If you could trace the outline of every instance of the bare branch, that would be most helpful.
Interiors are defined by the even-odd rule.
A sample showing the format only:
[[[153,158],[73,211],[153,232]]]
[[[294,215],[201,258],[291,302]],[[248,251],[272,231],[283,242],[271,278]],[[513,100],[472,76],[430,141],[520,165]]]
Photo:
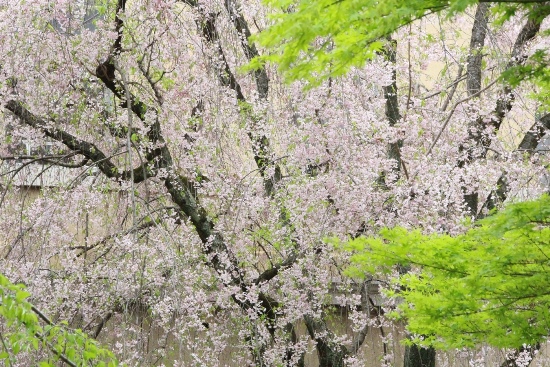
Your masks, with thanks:
[[[280,270],[290,266],[295,263],[298,258],[298,254],[294,252],[289,256],[282,262],[266,270],[258,276],[258,278],[254,280],[254,284],[258,285],[262,283],[266,282],[272,279],[277,276]]]
[[[496,79],[490,83],[485,87],[476,93],[472,95],[458,101],[454,104],[446,119],[443,124],[443,125],[426,154],[426,156],[430,155],[432,151],[442,134],[449,122],[457,107],[461,104],[477,96],[490,88],[500,80]]]
[[[226,10],[227,10],[232,21],[235,29],[239,35],[241,47],[246,57],[249,61],[253,58],[259,55],[259,54],[254,44],[248,41],[251,35],[250,29],[246,20],[239,10],[234,0],[225,0],[224,3]],[[269,87],[269,80],[265,68],[261,68],[254,71],[254,76],[258,92],[260,98],[264,99],[267,98]]]
[[[43,132],[47,136],[62,143],[70,149],[81,154],[88,160],[94,162],[103,174],[110,178],[125,180],[130,179],[133,174],[135,184],[144,181],[147,176],[147,172],[150,167],[150,161],[145,162],[139,167],[125,171],[119,171],[118,167],[113,164],[107,155],[102,152],[95,144],[80,139],[75,136],[60,129],[51,126],[43,120],[33,114],[24,107],[23,103],[12,100],[6,103],[5,107],[16,116],[25,124]],[[160,150],[155,150],[147,157],[151,159],[160,155]]]
[[[31,159],[33,163],[45,163],[57,166],[68,168],[80,168],[84,166],[89,162],[89,158],[85,158],[81,161],[77,163],[66,163],[61,160],[65,159],[77,153],[72,153],[69,155],[53,155],[40,157],[24,155],[20,156],[4,156],[0,157],[0,160],[26,160]]]
[[[531,153],[535,150],[543,136],[550,130],[550,113],[549,113],[539,119],[529,130],[524,137],[519,145],[518,150],[522,151],[526,151]]]
[[[82,252],[78,253],[77,257],[83,256],[87,251],[90,251],[100,246],[105,244],[109,241],[115,238],[124,236],[128,234],[140,231],[146,229],[150,228],[158,224],[158,222],[151,220],[152,221],[147,221],[140,224],[132,227],[126,230],[111,234],[96,242],[88,246],[73,246],[69,248],[72,250],[82,250]]]
[[[43,120],[33,114],[19,101],[11,100],[6,103],[5,108],[11,112],[21,120],[25,124],[43,132],[47,136],[66,145],[70,149],[74,151],[78,151],[87,158],[97,163],[99,169],[108,177],[118,177],[118,169],[96,145],[80,139],[60,129],[51,126]]]

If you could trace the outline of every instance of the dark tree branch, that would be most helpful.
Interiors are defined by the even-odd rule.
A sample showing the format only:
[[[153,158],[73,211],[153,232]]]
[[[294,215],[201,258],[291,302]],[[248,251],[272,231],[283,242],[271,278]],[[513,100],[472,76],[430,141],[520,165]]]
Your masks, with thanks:
[[[482,65],[482,49],[484,45],[487,31],[488,19],[489,4],[485,3],[486,4],[479,4],[475,14],[470,43],[469,54],[467,60],[467,92],[469,96],[476,93],[481,89],[482,71],[481,67]]]
[[[70,149],[74,151],[78,151],[87,158],[97,163],[98,168],[108,177],[117,177],[118,173],[118,169],[96,145],[80,139],[60,129],[51,126],[45,121],[39,118],[26,109],[22,102],[11,100],[6,103],[5,108],[11,112],[21,120],[25,124],[43,132],[46,136],[62,143]]]
[[[484,45],[487,32],[489,3],[483,3],[478,5],[476,10],[470,43],[467,70],[467,94],[469,98],[480,93],[481,88],[482,72],[482,49]],[[470,214],[475,216],[477,212],[478,202],[478,192],[464,193],[464,201]],[[482,138],[482,134],[480,131],[481,120],[476,120],[473,126],[469,126],[468,133],[468,142],[474,142],[478,144]],[[473,154],[473,149],[469,149],[461,144],[459,151],[467,150],[466,158],[459,161],[458,166],[463,168],[466,162],[472,160]]]
[[[122,18],[126,4],[126,0],[118,0],[117,5],[115,19],[115,29],[117,33],[117,37],[114,42],[111,52],[107,59],[96,68],[96,75],[115,96],[122,101],[125,101],[122,105],[123,107],[127,107],[127,103],[124,96],[124,88],[116,78],[115,73],[116,69],[114,60],[122,51],[122,44],[124,23]],[[147,107],[144,103],[139,101],[131,95],[131,109],[141,120],[145,120],[145,114],[147,111]]]
[[[207,257],[207,263],[224,279],[230,278],[226,285],[234,285],[239,287],[242,291],[246,291],[248,287],[245,281],[237,260],[228,248],[221,234],[215,230],[215,226],[199,203],[196,190],[196,184],[188,178],[171,173],[164,181],[165,186],[172,198],[183,214],[189,218],[203,244],[203,251]],[[244,97],[236,80],[229,67],[219,43],[219,35],[215,27],[215,15],[209,14],[204,16],[199,27],[206,40],[215,45],[222,58],[224,66],[219,76],[222,84],[236,90],[238,100],[244,101]],[[114,51],[103,64],[98,67],[98,76],[106,86],[122,100],[123,92],[115,78],[115,66],[113,58],[121,51],[119,47],[122,37],[123,22],[120,16],[124,9],[125,1],[119,0],[115,25],[119,35],[114,45]],[[154,155],[159,158],[156,164],[156,168],[164,168],[170,171],[174,166],[170,151],[164,144]],[[164,143],[159,122],[155,121],[148,134],[151,140]],[[148,106],[141,102],[132,102],[130,107],[139,118],[143,119]],[[186,3],[199,9],[197,2],[189,0]],[[243,304],[241,301],[240,306],[246,309],[251,309],[253,305]],[[136,97],[130,100],[137,101]]]
[[[239,10],[234,0],[225,0],[224,3],[226,9],[240,38],[241,47],[246,57],[249,61],[253,58],[259,56],[257,49],[254,44],[250,44],[248,41],[251,35],[250,29],[247,22],[242,14]],[[269,80],[265,68],[261,68],[254,71],[254,76],[259,96],[262,99],[267,98],[269,89]]]
[[[550,113],[544,116],[537,121],[526,134],[519,145],[517,150],[526,152],[530,156],[534,153],[536,148],[543,137],[550,129]],[[507,182],[507,175],[505,171],[499,178],[496,185],[496,189],[491,192],[487,198],[483,206],[476,217],[479,219],[485,216],[485,209],[490,211],[496,207],[496,203],[502,203],[507,197],[509,189]]]
[[[345,346],[333,342],[335,336],[328,328],[324,320],[315,318],[309,315],[304,315],[304,321],[309,334],[312,340],[316,341],[316,348],[318,353],[319,363],[319,367],[344,367],[344,360],[349,354],[349,352]]]
[[[462,75],[464,67],[462,64],[459,67],[457,74],[458,74],[457,77],[450,87],[451,89],[445,99],[441,107],[441,111],[444,112],[447,108],[455,93],[458,86],[459,82],[467,78],[467,75],[465,76]]]
[[[523,64],[528,59],[523,53],[525,45],[535,37],[539,32],[542,21],[550,15],[550,7],[547,2],[543,2],[546,4],[535,8],[534,11],[538,11],[537,16],[527,20],[517,37],[513,47],[511,60],[507,63],[507,69]],[[495,110],[493,114],[495,116],[490,122],[494,129],[492,136],[481,140],[481,142],[485,148],[483,152],[482,157],[484,158],[492,139],[498,131],[506,114],[511,110],[514,97],[513,92],[510,86],[505,86],[502,93],[502,97],[497,100]],[[528,131],[522,140],[518,149],[523,150],[531,150],[535,149],[543,135],[550,121],[550,117],[546,115]],[[506,184],[506,173],[503,173],[497,183],[497,189],[490,193],[479,213],[475,213],[477,218],[484,216],[482,210],[485,208],[491,209],[495,207],[497,202],[503,202],[507,197],[509,188]],[[477,124],[483,124],[481,116]]]
[[[119,232],[109,235],[98,241],[90,245],[86,246],[74,246],[69,248],[72,250],[83,250],[76,256],[78,257],[82,256],[88,251],[90,251],[100,246],[105,244],[112,239],[117,237],[121,237],[131,233],[137,232],[154,226],[159,223],[156,221],[147,221],[142,223],[127,230]]]
[[[293,344],[299,343],[298,342],[298,340],[294,325],[290,323],[286,325],[285,330],[289,335],[290,333],[290,339]],[[285,358],[285,365],[290,365],[290,361],[292,361],[294,351],[287,349],[286,355]],[[305,353],[301,353],[301,354],[298,360],[296,367],[305,367]]]
[[[200,7],[195,7],[202,18],[197,23],[201,34],[204,38],[216,51],[221,62],[221,66],[216,66],[218,78],[222,85],[231,89],[235,92],[240,105],[241,111],[254,121],[256,118],[250,104],[248,103],[234,74],[231,70],[220,42],[220,36],[215,24],[218,14],[205,14]],[[268,195],[273,195],[276,184],[282,179],[282,172],[279,166],[273,161],[269,141],[265,135],[257,135],[250,131],[247,134],[252,142],[254,158],[260,173],[264,179],[264,187]],[[256,80],[258,87],[259,94],[262,96],[267,96],[268,89],[267,76],[256,75]],[[269,177],[265,176],[269,167],[274,167],[274,174]],[[233,9],[231,5],[226,5],[230,14],[239,15]],[[240,20],[235,24],[248,27],[241,16]],[[254,53],[255,48],[250,47],[247,52]],[[195,2],[191,1],[186,3],[190,5]]]
[[[16,116],[25,124],[43,132],[46,136],[62,143],[73,151],[77,151],[87,159],[86,164],[91,160],[100,170],[100,171],[108,177],[120,180],[127,180],[134,175],[134,183],[138,183],[144,181],[147,177],[147,172],[151,166],[149,160],[136,168],[125,171],[120,171],[117,166],[112,163],[109,157],[104,154],[96,145],[80,139],[60,129],[51,126],[45,121],[28,111],[21,102],[12,100],[6,103],[5,108],[11,112]],[[149,158],[159,156],[161,151],[153,151]]]
[[[512,51],[511,58],[506,67],[508,69],[524,64],[528,57],[523,52],[527,43],[533,39],[538,34],[542,22],[550,13],[550,7],[546,6],[538,6],[535,10],[537,12],[537,17],[529,19],[527,21],[522,28],[515,41]],[[509,85],[505,85],[501,94],[502,97],[497,100],[496,106],[493,114],[495,118],[491,119],[491,124],[497,132],[505,116],[511,109],[515,98],[512,89]]]
[[[221,62],[221,67],[216,66],[218,78],[222,85],[235,91],[237,99],[241,102],[247,102],[242,92],[241,87],[230,68],[226,58],[222,47],[220,43],[220,37],[215,25],[218,14],[200,12],[202,19],[197,22],[202,35],[207,42],[213,46],[216,51]]]
[[[550,13],[550,7],[542,5],[537,7],[533,10],[537,13],[537,17],[528,19],[520,31],[514,43],[510,60],[507,64],[506,70],[524,64],[528,56],[523,54],[526,44],[536,37],[540,29],[542,22]],[[495,134],[499,129],[506,114],[511,110],[514,99],[513,91],[509,85],[505,85],[501,94],[501,96],[497,101],[495,109],[492,114],[493,118],[489,122],[494,129]],[[478,125],[483,125],[483,117],[480,117],[477,122]],[[484,145],[487,146],[491,141],[483,141]]]
[[[390,43],[386,48],[384,52],[388,62],[392,64],[392,84],[383,87],[385,102],[385,114],[390,126],[395,126],[401,118],[399,110],[397,89],[396,72],[395,68],[396,60],[396,52],[397,42],[390,39]],[[389,158],[395,160],[396,164],[394,171],[399,174],[402,164],[400,151],[403,145],[402,138],[397,141],[389,144],[388,155]]]
[[[109,312],[106,316],[102,318],[96,327],[93,334],[94,339],[97,339],[100,333],[107,322],[112,318],[113,314],[113,312]]]
[[[77,163],[66,163],[62,160],[69,158],[78,154],[80,152],[72,152],[65,155],[48,155],[44,156],[26,155],[0,156],[0,160],[8,161],[13,160],[19,161],[21,160],[25,160],[25,166],[29,163],[34,163],[43,164],[45,163],[57,166],[68,168],[80,168],[84,166],[89,162],[89,158],[85,158],[81,161]]]
[[[404,367],[435,367],[435,357],[436,351],[432,348],[424,348],[414,344],[409,346],[406,346],[404,360]]]
[[[527,152],[530,154],[532,154],[538,145],[543,136],[550,130],[550,112],[537,121],[526,134],[519,145],[518,150]]]
[[[123,27],[124,25],[121,15],[122,16],[125,10],[126,4],[126,0],[118,0],[117,3],[115,18],[115,28],[117,36],[113,45],[113,54],[120,54],[122,50]]]
[[[380,52],[385,58],[387,62],[391,64],[392,70],[392,83],[383,87],[383,91],[385,102],[385,116],[388,122],[391,127],[395,126],[401,118],[399,110],[397,90],[396,69],[395,70],[396,61],[397,41],[388,36],[386,47]],[[400,139],[395,142],[389,143],[387,149],[387,154],[389,158],[395,161],[395,165],[390,170],[396,174],[396,176],[393,181],[399,178],[400,171],[403,163],[401,159],[401,149],[403,145],[403,140]],[[377,181],[382,188],[387,189],[389,184],[388,179],[388,172],[381,172],[381,173]]]
[[[369,300],[371,300],[369,293],[369,281],[364,281],[361,286],[360,294],[361,298],[361,306],[362,312],[366,313],[370,318],[370,311],[371,307],[369,304]],[[368,334],[369,328],[368,324],[365,324],[353,341],[350,351],[351,354],[356,354],[364,342],[365,339]]]
[[[64,162],[60,160],[55,160],[46,158],[42,158],[38,161],[41,162],[51,164],[53,165],[71,169],[85,167],[83,166],[87,165],[90,160],[87,158],[82,159],[81,161],[73,164],[68,163],[64,163]]]
[[[280,270],[290,266],[296,262],[298,255],[295,251],[282,262],[266,270],[258,276],[258,278],[254,280],[254,284],[258,285],[262,283],[267,282],[277,276]]]

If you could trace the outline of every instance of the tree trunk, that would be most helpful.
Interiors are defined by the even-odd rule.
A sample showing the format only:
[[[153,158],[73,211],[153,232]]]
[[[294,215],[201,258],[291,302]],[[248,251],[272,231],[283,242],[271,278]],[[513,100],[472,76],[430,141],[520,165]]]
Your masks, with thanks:
[[[410,346],[406,346],[404,357],[404,367],[435,367],[435,357],[436,353],[434,348],[423,348],[414,344]]]

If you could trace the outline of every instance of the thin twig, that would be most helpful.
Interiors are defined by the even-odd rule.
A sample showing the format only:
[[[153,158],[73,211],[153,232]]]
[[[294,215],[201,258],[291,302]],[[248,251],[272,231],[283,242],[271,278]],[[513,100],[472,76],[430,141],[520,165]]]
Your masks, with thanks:
[[[39,333],[35,333],[35,336],[46,344],[50,350],[52,352],[60,358],[60,359],[71,367],[77,367],[76,363],[71,360],[62,353],[57,351],[52,345],[45,340],[44,336]],[[50,326],[53,326],[54,324],[50,319],[33,305],[31,305],[31,310],[41,319]]]
[[[441,107],[441,111],[443,112],[447,109],[448,105],[454,96],[455,93],[459,82],[467,78],[468,75],[461,76],[464,68],[464,64],[460,64],[455,82],[452,83],[452,85],[451,89]]]
[[[5,350],[8,355],[8,361],[7,359],[8,365],[8,366],[12,366],[14,364],[13,361],[12,356],[10,353],[8,348],[6,344],[2,333],[0,331],[0,339]]]
[[[463,99],[456,102],[453,106],[443,125],[426,154],[426,157],[430,155],[434,147],[448,124],[456,109],[459,105],[479,95],[491,87],[499,81],[499,79],[496,79],[484,88],[473,94]]]

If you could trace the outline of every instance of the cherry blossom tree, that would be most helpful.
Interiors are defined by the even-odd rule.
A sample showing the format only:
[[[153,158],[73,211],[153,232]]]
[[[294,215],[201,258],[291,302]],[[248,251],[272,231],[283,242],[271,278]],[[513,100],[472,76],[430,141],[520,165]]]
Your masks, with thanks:
[[[488,4],[447,21],[434,15],[395,33],[379,55],[364,66],[305,91],[303,81],[285,85],[274,68],[244,72],[241,67],[263,52],[247,39],[267,26],[266,8],[258,1],[176,0],[21,1],[3,0],[0,4],[0,100],[3,107],[1,207],[2,269],[11,282],[25,282],[36,306],[105,342],[128,365],[222,365],[222,355],[239,365],[304,366],[312,353],[321,366],[364,366],[369,333],[383,334],[383,365],[394,365],[389,322],[378,311],[367,283],[342,276],[341,268],[349,259],[323,241],[327,236],[345,238],[376,232],[382,226],[422,227],[426,232],[462,233],[466,226],[464,219],[479,217],[503,201],[535,196],[546,189],[539,178],[545,171],[546,158],[535,150],[550,123],[549,115],[536,113],[529,83],[513,88],[497,79],[505,69],[527,62],[536,50],[546,47],[544,16],[529,20],[518,14],[502,26],[492,24]],[[334,307],[345,313],[351,327],[343,329],[332,325]],[[444,62],[441,74],[425,76],[425,67],[435,61]],[[515,111],[525,117],[519,127],[504,120]],[[473,27],[470,44],[461,48],[460,34]],[[42,185],[41,193],[31,197],[31,188]],[[47,148],[21,150],[24,145]]]

